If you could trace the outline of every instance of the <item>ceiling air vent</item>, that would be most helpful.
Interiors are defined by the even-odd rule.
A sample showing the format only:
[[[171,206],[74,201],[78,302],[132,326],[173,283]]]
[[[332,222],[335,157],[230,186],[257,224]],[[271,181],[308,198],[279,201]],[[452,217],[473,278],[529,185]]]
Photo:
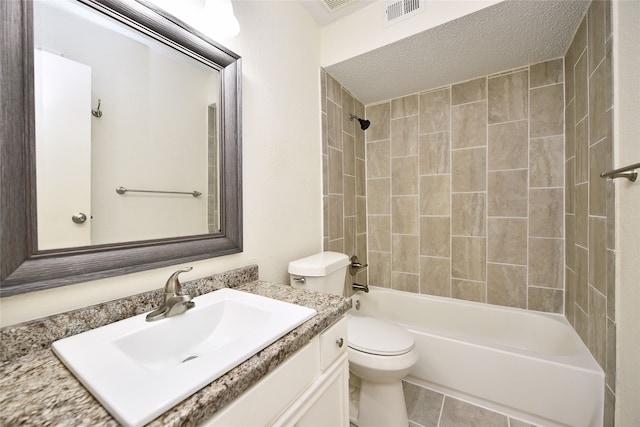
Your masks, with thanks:
[[[385,10],[385,25],[388,26],[400,21],[404,20],[425,10],[425,4],[424,0],[399,0],[389,4]]]
[[[330,12],[332,12],[338,9],[356,1],[357,0],[323,0],[321,1]]]

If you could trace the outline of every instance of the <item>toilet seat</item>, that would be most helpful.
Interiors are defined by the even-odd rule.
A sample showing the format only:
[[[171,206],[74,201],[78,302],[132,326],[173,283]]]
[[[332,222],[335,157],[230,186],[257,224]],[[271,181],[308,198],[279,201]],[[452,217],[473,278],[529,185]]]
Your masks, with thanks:
[[[407,353],[414,348],[414,340],[412,335],[404,328],[393,323],[372,317],[353,314],[347,314],[348,332],[348,346],[355,350],[370,354],[384,356],[395,356]]]

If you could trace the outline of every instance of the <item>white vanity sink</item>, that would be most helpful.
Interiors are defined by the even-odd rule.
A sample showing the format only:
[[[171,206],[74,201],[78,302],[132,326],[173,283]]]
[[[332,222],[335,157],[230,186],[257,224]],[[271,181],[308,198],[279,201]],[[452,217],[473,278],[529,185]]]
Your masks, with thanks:
[[[149,323],[143,314],[54,342],[53,350],[63,362],[117,420],[127,426],[140,426],[150,421],[253,355],[315,315],[316,310],[231,289],[223,289],[194,298],[195,307],[183,314]]]

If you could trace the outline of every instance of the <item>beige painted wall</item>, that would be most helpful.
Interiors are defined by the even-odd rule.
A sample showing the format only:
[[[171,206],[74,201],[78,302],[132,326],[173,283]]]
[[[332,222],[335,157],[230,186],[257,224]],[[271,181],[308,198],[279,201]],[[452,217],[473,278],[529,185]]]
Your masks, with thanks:
[[[182,279],[189,280],[253,263],[259,264],[261,279],[287,283],[287,265],[290,260],[322,250],[322,228],[321,145],[319,63],[320,29],[298,2],[234,1],[235,13],[241,25],[241,33],[232,39],[218,40],[242,57],[243,77],[243,152],[244,253],[191,263],[195,269]],[[170,274],[180,266],[176,266],[0,299],[0,325],[5,326],[162,287]]]
[[[631,183],[626,180],[616,180],[616,295],[617,347],[616,416],[615,425],[623,427],[637,425],[640,415],[640,343],[640,262],[640,182]],[[640,72],[640,1],[613,1],[614,111],[614,162],[616,168],[640,162],[640,82]]]

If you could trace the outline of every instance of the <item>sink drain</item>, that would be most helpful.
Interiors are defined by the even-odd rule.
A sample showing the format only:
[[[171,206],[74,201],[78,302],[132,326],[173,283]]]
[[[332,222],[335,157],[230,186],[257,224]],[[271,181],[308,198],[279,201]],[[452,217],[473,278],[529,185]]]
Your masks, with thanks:
[[[186,362],[197,358],[199,356],[194,355],[192,356],[190,356],[183,360],[181,363],[185,363]]]

